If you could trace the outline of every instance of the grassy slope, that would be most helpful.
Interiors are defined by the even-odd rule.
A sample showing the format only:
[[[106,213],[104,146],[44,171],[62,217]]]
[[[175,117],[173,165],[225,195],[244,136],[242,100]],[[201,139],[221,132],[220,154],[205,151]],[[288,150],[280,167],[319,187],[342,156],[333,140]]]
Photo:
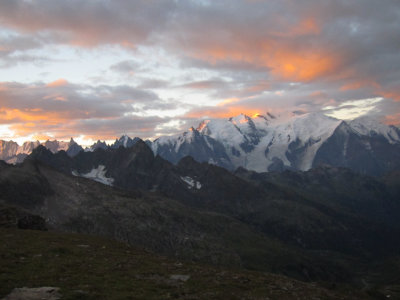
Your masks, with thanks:
[[[357,294],[347,291],[333,291],[320,288],[313,284],[300,282],[282,276],[230,269],[224,269],[191,263],[181,262],[154,255],[111,240],[85,235],[10,229],[0,229],[0,297],[4,296],[16,287],[56,286],[61,288],[62,299],[206,299],[368,299],[366,295]],[[184,281],[171,279],[171,275],[190,275],[190,280]]]

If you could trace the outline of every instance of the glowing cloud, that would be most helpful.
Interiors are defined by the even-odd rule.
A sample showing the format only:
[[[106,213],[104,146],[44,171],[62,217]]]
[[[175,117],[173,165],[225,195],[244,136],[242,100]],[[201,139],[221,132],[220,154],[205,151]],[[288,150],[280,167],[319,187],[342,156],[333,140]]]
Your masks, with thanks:
[[[51,82],[47,84],[47,87],[59,87],[68,85],[68,81],[67,80],[60,78],[62,79],[59,79],[55,81]]]

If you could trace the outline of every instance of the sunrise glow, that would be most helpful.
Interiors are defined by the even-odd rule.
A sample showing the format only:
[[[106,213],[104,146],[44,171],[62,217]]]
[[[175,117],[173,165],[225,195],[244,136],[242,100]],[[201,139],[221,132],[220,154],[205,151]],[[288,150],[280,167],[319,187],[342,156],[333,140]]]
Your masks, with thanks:
[[[198,1],[85,1],[84,5],[79,1],[32,1],[16,0],[0,2],[0,139],[9,140],[46,139],[50,138],[64,140],[74,137],[86,144],[98,140],[112,140],[124,134],[153,139],[161,135],[171,135],[194,126],[205,118],[228,118],[242,113],[255,117],[266,112],[311,112],[320,111],[337,118],[351,119],[365,114],[378,116],[385,123],[400,124],[400,79],[396,66],[400,60],[398,29],[400,25],[397,2],[390,1],[377,10],[371,1],[338,2],[333,0],[304,2],[261,1],[227,0],[219,3]]]

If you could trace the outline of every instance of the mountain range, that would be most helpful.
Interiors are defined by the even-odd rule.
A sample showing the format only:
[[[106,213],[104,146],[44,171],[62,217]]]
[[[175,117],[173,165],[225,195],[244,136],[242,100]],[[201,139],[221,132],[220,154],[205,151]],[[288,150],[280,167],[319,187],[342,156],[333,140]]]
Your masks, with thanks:
[[[354,172],[350,169],[321,164],[306,171],[287,169],[281,172],[256,172],[240,167],[233,172],[213,164],[198,161],[187,155],[174,164],[154,153],[154,144],[123,136],[119,147],[107,146],[100,142],[96,148],[71,155],[64,151],[52,151],[40,144],[21,164],[11,165],[0,161],[0,204],[20,208],[45,219],[49,229],[107,236],[164,255],[218,265],[277,273],[307,281],[320,281],[332,284],[347,284],[374,293],[379,289],[378,298],[387,294],[400,296],[398,292],[400,283],[396,277],[398,273],[400,243],[397,237],[400,233],[400,186],[398,170],[374,177]],[[199,137],[205,136],[201,128],[187,133]]]
[[[178,161],[188,154],[200,162],[206,161],[233,170],[240,167],[259,172],[291,170],[306,171],[321,164],[327,164],[339,167],[346,167],[363,174],[378,175],[396,169],[400,166],[400,129],[394,126],[389,126],[369,117],[361,117],[352,121],[345,121],[332,118],[320,113],[310,113],[286,119],[277,117],[270,114],[265,116],[257,115],[252,118],[243,114],[226,120],[219,119],[203,121],[197,129],[192,128],[183,134],[156,139],[151,145],[153,152],[174,163]]]
[[[250,117],[243,114],[227,119],[214,119],[202,121],[197,128],[191,128],[186,132],[171,136],[164,136],[152,141],[146,141],[154,153],[175,164],[187,155],[200,162],[206,162],[232,170],[242,167],[254,171],[261,172],[291,170],[306,171],[314,167],[325,164],[337,167],[344,167],[349,168],[359,173],[378,176],[400,168],[400,129],[394,126],[386,125],[373,118],[364,116],[351,121],[344,121],[329,117],[321,113],[311,113],[302,115],[295,115],[288,119],[269,114]],[[72,140],[68,142],[48,141],[42,144],[54,153],[61,150],[66,151],[69,156],[74,156],[81,151],[93,151],[98,148],[132,147],[140,138],[131,138],[125,135],[110,145],[100,141],[91,146],[84,149]],[[27,142],[20,146],[14,142],[0,141],[0,158],[10,163],[19,163],[38,146],[40,142]]]
[[[79,145],[71,138],[70,142],[58,141],[56,140],[52,141],[48,140],[45,142],[41,143],[38,141],[28,141],[24,142],[21,146],[17,143],[13,141],[8,141],[0,140],[0,159],[12,164],[20,163],[36,148],[40,145],[42,145],[54,153],[61,151],[66,151],[67,155],[73,156],[79,153],[83,148]]]

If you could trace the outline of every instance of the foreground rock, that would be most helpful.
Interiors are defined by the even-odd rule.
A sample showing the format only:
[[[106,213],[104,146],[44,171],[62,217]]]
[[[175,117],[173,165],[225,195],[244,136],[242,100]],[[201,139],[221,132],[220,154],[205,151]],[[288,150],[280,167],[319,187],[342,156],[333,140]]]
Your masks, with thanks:
[[[61,296],[58,291],[59,291],[59,288],[53,287],[25,288],[15,288],[9,295],[2,299],[3,300],[57,300],[61,298]]]

